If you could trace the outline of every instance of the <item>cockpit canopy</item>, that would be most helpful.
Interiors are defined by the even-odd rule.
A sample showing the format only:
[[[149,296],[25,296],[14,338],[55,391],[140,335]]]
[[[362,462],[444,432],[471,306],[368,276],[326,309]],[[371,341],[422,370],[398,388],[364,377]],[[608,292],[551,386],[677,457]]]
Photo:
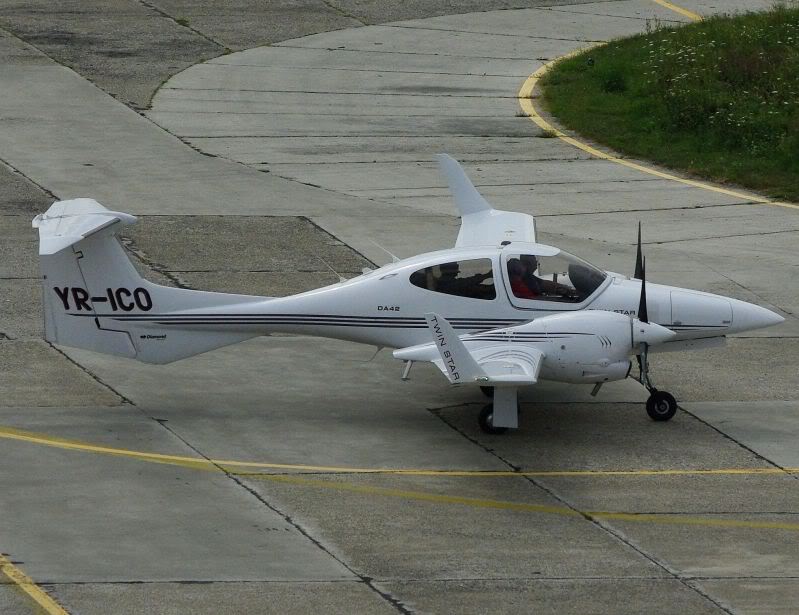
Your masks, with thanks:
[[[517,299],[543,301],[552,301],[574,303],[581,303],[597,290],[607,276],[603,271],[575,256],[558,249],[552,253],[547,253],[542,250],[530,251],[520,251],[506,250],[503,255],[510,294]]]
[[[415,286],[434,292],[473,299],[492,300],[497,297],[496,283],[502,279],[513,304],[524,308],[530,301],[543,301],[576,304],[582,303],[600,287],[607,276],[603,271],[577,257],[556,248],[537,244],[518,244],[504,248],[497,263],[501,270],[495,272],[495,258],[475,256],[431,265],[415,271],[410,275],[410,282]]]
[[[488,258],[479,258],[443,263],[423,268],[411,274],[410,280],[413,285],[432,291],[452,295],[477,299],[491,300],[496,298],[492,261]]]

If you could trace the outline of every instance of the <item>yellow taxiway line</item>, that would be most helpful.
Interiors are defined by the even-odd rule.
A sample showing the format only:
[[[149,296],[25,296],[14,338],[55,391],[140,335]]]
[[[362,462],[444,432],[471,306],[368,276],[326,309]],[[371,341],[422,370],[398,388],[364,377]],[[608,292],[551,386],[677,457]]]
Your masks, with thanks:
[[[29,577],[9,560],[8,557],[0,553],[0,571],[20,589],[30,596],[44,611],[50,615],[69,615],[69,613]]]
[[[664,179],[681,183],[689,186],[722,194],[746,201],[761,204],[793,209],[799,209],[797,204],[774,201],[764,197],[674,175],[643,164],[628,160],[598,149],[563,132],[548,122],[536,109],[533,103],[533,94],[540,80],[557,62],[578,55],[591,48],[605,44],[605,42],[579,49],[550,61],[544,64],[528,77],[517,94],[517,98],[522,110],[537,126],[565,142],[595,157]],[[693,20],[701,20],[701,16],[664,0],[652,0],[655,2]]]
[[[684,16],[690,19],[695,21],[699,21],[703,18],[700,15],[689,10],[676,5],[666,0],[651,0],[654,2],[666,8]]]
[[[799,523],[772,521],[756,521],[732,519],[725,519],[661,513],[634,513],[603,511],[580,511],[565,507],[542,505],[519,502],[487,499],[360,485],[287,475],[276,475],[260,474],[251,477],[268,481],[358,493],[366,495],[374,495],[437,503],[463,505],[471,507],[555,515],[571,517],[676,525],[687,525],[707,527],[753,529],[771,529],[793,531],[799,531]]]
[[[767,529],[799,531],[799,523],[772,521],[755,521],[653,513],[641,514],[607,511],[580,511],[562,507],[379,487],[295,474],[281,474],[240,471],[245,468],[324,473],[331,477],[347,474],[367,475],[464,477],[479,478],[502,477],[555,477],[664,476],[707,475],[713,476],[778,475],[799,474],[799,468],[644,469],[624,470],[565,470],[507,471],[411,469],[361,468],[256,462],[232,460],[209,460],[193,457],[145,452],[78,442],[0,426],[0,438],[19,441],[61,449],[129,458],[140,461],[178,466],[205,471],[222,472],[251,479],[402,499],[482,508],[632,522],[729,528]]]
[[[524,476],[537,477],[663,476],[702,475],[759,475],[799,473],[799,468],[754,468],[659,470],[583,470],[507,471],[354,468],[344,467],[201,459],[184,456],[169,455],[94,445],[0,427],[0,438],[22,441],[63,449],[126,457],[143,461],[214,471],[240,467],[330,473],[408,475],[417,476],[512,477]],[[236,473],[270,481],[437,503],[457,504],[475,507],[623,521],[725,528],[774,529],[799,531],[799,523],[769,522],[709,518],[662,514],[641,514],[601,511],[577,511],[568,508],[393,489],[343,483],[285,475]],[[517,95],[523,111],[542,129],[553,132],[560,139],[596,157],[610,161],[665,179],[759,203],[797,209],[797,205],[772,201],[764,198],[680,177],[608,154],[565,134],[548,123],[536,110],[532,103],[532,95],[539,80],[556,61],[578,54],[580,50],[545,64],[527,79]],[[49,615],[70,615],[67,611],[4,555],[0,553],[0,572],[27,594]],[[693,20],[700,20],[701,16],[664,0],[652,1]]]
[[[596,477],[621,476],[678,476],[701,475],[775,475],[799,474],[799,468],[770,468],[666,469],[595,470],[472,470],[464,469],[458,470],[399,468],[372,468],[276,463],[252,461],[212,459],[148,452],[98,445],[0,426],[0,439],[14,440],[61,449],[124,457],[145,461],[208,470],[235,470],[239,468],[339,474],[373,474],[425,476],[472,477]],[[259,476],[258,472],[245,472],[235,471],[236,474]]]

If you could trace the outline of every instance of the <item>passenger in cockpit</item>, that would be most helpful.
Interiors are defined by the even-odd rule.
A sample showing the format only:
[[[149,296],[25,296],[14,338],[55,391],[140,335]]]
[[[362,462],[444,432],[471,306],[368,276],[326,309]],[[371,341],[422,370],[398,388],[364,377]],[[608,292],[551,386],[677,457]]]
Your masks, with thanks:
[[[540,293],[530,287],[525,279],[526,270],[520,259],[514,258],[508,261],[508,272],[511,289],[514,295],[519,298],[529,299],[533,299],[538,297]]]
[[[460,269],[458,262],[440,264],[440,277],[437,282],[436,290],[439,292],[454,295],[476,298],[493,298],[494,294],[493,286],[483,286],[482,282],[492,277],[491,271],[477,274],[463,278],[459,277]]]

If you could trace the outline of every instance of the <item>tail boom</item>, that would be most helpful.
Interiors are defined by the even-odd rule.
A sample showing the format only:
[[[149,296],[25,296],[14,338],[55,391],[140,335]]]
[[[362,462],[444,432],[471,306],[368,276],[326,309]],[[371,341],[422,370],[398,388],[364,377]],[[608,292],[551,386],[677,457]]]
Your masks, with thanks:
[[[202,330],[165,327],[150,317],[213,308],[234,308],[264,301],[268,298],[199,291],[161,286],[143,279],[131,262],[116,236],[122,226],[135,222],[136,218],[127,214],[110,211],[90,198],[56,202],[47,212],[36,217],[32,225],[38,229],[40,238],[39,252],[43,283],[45,338],[52,343],[160,364],[167,363],[257,336],[255,332]]]

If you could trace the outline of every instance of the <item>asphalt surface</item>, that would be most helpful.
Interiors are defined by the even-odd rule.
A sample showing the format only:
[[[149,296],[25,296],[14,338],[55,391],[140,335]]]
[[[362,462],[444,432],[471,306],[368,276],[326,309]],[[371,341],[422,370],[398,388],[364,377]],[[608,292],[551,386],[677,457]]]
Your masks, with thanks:
[[[665,180],[601,160],[545,134],[518,111],[517,91],[540,64],[586,44],[643,30],[651,20],[687,21],[689,17],[650,0],[607,2],[332,2],[267,3],[102,2],[5,3],[0,11],[0,235],[0,453],[0,551],[68,613],[461,612],[654,613],[792,613],[799,598],[799,474],[785,470],[799,467],[797,211]],[[633,382],[613,383],[593,399],[586,388],[547,383],[525,393],[520,430],[497,438],[478,431],[475,418],[484,401],[473,391],[448,388],[438,373],[419,365],[407,383],[389,353],[342,342],[288,336],[259,339],[158,368],[43,343],[36,244],[29,219],[57,198],[88,196],[141,218],[124,239],[139,269],[161,284],[280,296],[351,276],[373,263],[452,245],[458,223],[431,157],[441,150],[458,157],[494,206],[535,213],[543,239],[617,272],[633,269],[635,221],[644,221],[648,274],[655,281],[717,292],[772,307],[788,319],[778,328],[733,338],[723,350],[656,357],[653,377],[681,401],[674,421],[655,425],[643,412],[644,391]],[[0,612],[33,613],[42,609],[7,573],[0,576]],[[702,14],[769,3],[682,1],[679,6]]]

